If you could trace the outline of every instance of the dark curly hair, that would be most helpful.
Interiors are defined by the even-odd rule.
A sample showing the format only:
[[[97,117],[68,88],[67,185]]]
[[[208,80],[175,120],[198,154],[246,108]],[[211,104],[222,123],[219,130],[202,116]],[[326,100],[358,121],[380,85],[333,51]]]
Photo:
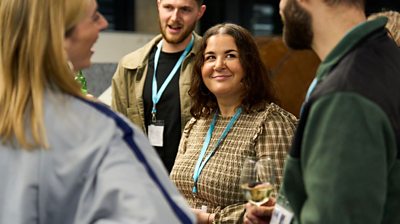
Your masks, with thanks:
[[[208,90],[203,81],[201,72],[204,61],[204,52],[207,46],[207,42],[210,37],[217,34],[226,34],[233,37],[239,53],[239,59],[245,73],[244,78],[242,82],[244,87],[244,93],[241,106],[246,113],[253,111],[258,111],[264,109],[267,104],[276,100],[273,85],[270,79],[270,70],[266,68],[262,61],[255,41],[250,32],[241,26],[229,23],[222,23],[214,26],[208,29],[203,36],[199,52],[195,59],[192,81],[189,91],[193,103],[190,111],[193,117],[197,118],[209,116],[218,109],[217,98]]]

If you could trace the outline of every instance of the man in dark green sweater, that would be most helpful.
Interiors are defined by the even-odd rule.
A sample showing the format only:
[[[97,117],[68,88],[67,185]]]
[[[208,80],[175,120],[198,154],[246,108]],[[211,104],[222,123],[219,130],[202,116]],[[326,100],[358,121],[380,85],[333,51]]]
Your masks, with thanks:
[[[400,224],[400,90],[400,50],[389,36],[385,28],[386,18],[381,17],[371,21],[366,21],[363,0],[281,0],[280,12],[284,22],[284,39],[287,45],[294,49],[313,49],[322,61],[315,78],[311,85],[302,109],[300,121],[290,154],[286,164],[282,189],[273,213],[271,223],[332,224]],[[248,205],[244,219],[246,223],[260,223],[271,215],[271,210],[266,207],[256,208]]]

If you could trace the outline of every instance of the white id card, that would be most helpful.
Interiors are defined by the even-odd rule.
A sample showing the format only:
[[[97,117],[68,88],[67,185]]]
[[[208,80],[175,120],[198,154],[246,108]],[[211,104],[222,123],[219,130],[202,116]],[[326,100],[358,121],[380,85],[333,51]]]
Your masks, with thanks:
[[[150,124],[148,127],[148,137],[150,142],[152,146],[162,147],[163,145],[163,136],[164,126],[162,125]]]
[[[270,222],[270,224],[290,224],[293,218],[293,212],[290,211],[277,203],[274,208]]]

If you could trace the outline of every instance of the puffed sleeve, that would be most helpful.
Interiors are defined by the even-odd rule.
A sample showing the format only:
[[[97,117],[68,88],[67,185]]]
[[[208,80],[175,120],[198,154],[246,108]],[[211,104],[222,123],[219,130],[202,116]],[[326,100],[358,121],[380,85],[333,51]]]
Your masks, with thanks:
[[[274,104],[272,104],[268,109],[266,115],[264,124],[260,127],[260,131],[256,137],[257,138],[255,147],[256,151],[256,156],[259,158],[271,157],[272,161],[276,168],[275,172],[277,176],[276,181],[277,186],[280,187],[283,175],[283,169],[285,160],[289,151],[297,124],[297,118],[293,115]]]

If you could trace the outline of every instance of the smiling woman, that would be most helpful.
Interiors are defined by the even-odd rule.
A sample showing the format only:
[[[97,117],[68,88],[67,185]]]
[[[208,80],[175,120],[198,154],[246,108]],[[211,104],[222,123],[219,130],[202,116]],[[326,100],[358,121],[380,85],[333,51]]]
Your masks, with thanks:
[[[97,11],[97,5],[96,1],[82,1],[89,4],[84,13],[81,20],[73,27],[67,30],[66,34],[65,43],[65,47],[69,60],[72,64],[75,71],[78,71],[84,68],[89,67],[91,63],[90,59],[94,51],[92,47],[98,38],[99,32],[107,27],[108,24],[104,17]]]
[[[233,37],[227,34],[219,34],[212,36],[208,39],[208,43],[204,55],[204,64],[202,68],[202,78],[206,87],[215,95],[220,105],[226,105],[229,103],[223,101],[230,101],[229,105],[234,108],[226,112],[224,107],[220,108],[221,115],[229,116],[233,116],[235,108],[241,104],[241,97],[244,93],[244,88],[241,83],[244,78],[244,71],[241,65],[239,57],[239,52],[234,40]]]
[[[294,116],[273,103],[275,99],[271,82],[269,78],[269,70],[263,66],[255,41],[247,30],[235,24],[218,24],[210,29],[205,33],[195,62],[191,86],[189,92],[193,103],[191,110],[192,118],[187,124],[182,136],[177,157],[170,176],[198,216],[200,223],[242,223],[246,199],[242,196],[239,180],[244,161],[248,157],[264,158],[269,157],[277,164],[276,170],[278,186],[281,179],[283,163],[292,138],[297,120]]]

